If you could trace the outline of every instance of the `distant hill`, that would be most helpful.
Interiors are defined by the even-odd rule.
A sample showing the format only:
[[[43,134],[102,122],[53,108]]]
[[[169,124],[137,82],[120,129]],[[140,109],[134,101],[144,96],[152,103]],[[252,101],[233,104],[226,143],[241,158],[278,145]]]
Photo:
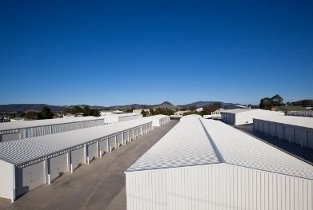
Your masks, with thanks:
[[[0,113],[4,113],[19,112],[19,111],[24,112],[32,110],[33,111],[38,111],[42,110],[42,108],[46,106],[50,108],[53,112],[58,112],[62,111],[67,108],[71,108],[75,106],[84,107],[84,106],[88,106],[93,109],[112,110],[118,110],[116,109],[122,110],[137,109],[158,108],[171,108],[169,109],[183,108],[187,109],[194,106],[198,108],[210,105],[216,102],[217,102],[221,103],[223,108],[239,108],[235,105],[237,104],[230,103],[226,103],[218,101],[199,101],[188,104],[182,105],[178,105],[176,106],[169,102],[169,101],[162,102],[164,103],[153,105],[140,104],[120,105],[106,107],[104,106],[93,106],[81,104],[77,105],[61,106],[56,105],[38,104],[16,104],[0,105]]]
[[[40,104],[9,104],[7,105],[0,105],[0,113],[8,113],[17,112],[36,111],[41,111],[43,107],[49,107],[51,111],[55,112],[59,112],[65,110],[63,109],[70,108],[76,106],[83,107],[88,105],[79,105],[61,106],[56,105]],[[104,109],[107,107],[97,106],[89,106],[90,108],[95,109]]]
[[[191,107],[195,107],[198,108],[208,106],[213,104],[214,103],[220,103],[222,107],[227,109],[238,108],[238,106],[235,106],[240,104],[228,103],[227,103],[219,101],[196,101],[198,102],[194,102],[189,104],[183,105],[179,105],[179,107],[187,109]]]
[[[6,105],[0,105],[0,112],[5,113],[18,112],[33,111],[38,111],[42,110],[43,107],[49,107],[53,112],[62,111],[64,108],[64,106],[59,106],[43,104],[10,104]]]
[[[175,106],[171,103],[167,101],[164,102],[158,105],[153,106],[153,108],[167,108],[174,109],[179,107]]]
[[[291,105],[296,106],[309,107],[313,107],[313,100],[311,99],[305,99],[307,100],[303,100],[292,102]]]

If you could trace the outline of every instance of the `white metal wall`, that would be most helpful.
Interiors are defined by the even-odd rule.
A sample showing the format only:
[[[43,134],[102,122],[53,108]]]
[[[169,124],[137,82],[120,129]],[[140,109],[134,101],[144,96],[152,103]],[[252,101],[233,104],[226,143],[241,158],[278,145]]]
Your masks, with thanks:
[[[256,131],[275,137],[286,140],[286,141],[295,143],[305,147],[313,148],[313,129],[290,125],[273,122],[254,119],[253,128]]]
[[[236,122],[235,114],[231,113],[221,113],[221,118],[223,122],[230,124],[235,124]]]
[[[126,172],[126,184],[127,206],[127,210],[188,210],[205,210],[209,209],[218,210],[235,210],[239,209],[254,210],[313,210],[313,181],[311,180],[294,177],[231,165],[223,164],[207,165],[186,167],[167,169],[160,169],[144,171]]]
[[[13,191],[13,189],[15,189],[14,177],[15,169],[14,165],[11,164],[4,161],[0,160],[0,172],[1,170],[0,179],[0,197],[14,200],[12,199]]]

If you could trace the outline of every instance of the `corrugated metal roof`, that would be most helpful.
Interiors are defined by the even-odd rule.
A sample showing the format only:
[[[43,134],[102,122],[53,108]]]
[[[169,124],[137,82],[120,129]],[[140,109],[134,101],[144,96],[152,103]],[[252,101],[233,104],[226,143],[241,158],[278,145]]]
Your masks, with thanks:
[[[204,120],[203,122],[205,127],[210,134],[226,163],[251,168],[299,177],[313,179],[313,166],[310,165],[288,154],[265,143],[243,132],[221,122],[212,120]]]
[[[128,169],[128,171],[139,170],[153,169],[158,168],[179,167],[192,165],[207,164],[218,163],[219,161],[217,156],[213,148],[208,140],[208,138],[198,118],[187,116],[182,118],[187,119],[179,123],[173,128],[156,144],[149,150]]]
[[[53,154],[71,148],[75,147],[88,142],[126,130],[147,123],[152,122],[152,118],[141,118],[134,120],[126,121],[117,123],[89,128],[53,134],[42,136],[23,139],[14,141],[4,142],[0,144],[0,159],[4,160],[10,163],[16,164],[20,164]]]
[[[0,123],[0,131],[7,130],[18,129],[25,128],[42,126],[49,125],[63,124],[67,123],[80,122],[86,121],[99,120],[103,119],[103,117],[94,117],[90,116],[88,117],[76,117],[60,118],[52,119],[40,120],[24,121],[20,121],[10,122]]]
[[[276,116],[258,117],[254,118],[266,121],[275,122],[290,125],[305,127],[309,128],[313,128],[313,118],[309,117],[305,117],[289,116],[278,116],[274,115]]]
[[[200,119],[190,119],[179,122],[174,128],[128,169],[127,172],[132,171],[162,168],[181,167],[194,165],[213,164],[223,163],[272,172],[287,175],[313,179],[313,166],[306,163],[252,137],[234,128],[219,121]]]
[[[246,112],[259,112],[268,114],[272,114],[276,115],[276,114],[280,115],[284,114],[281,112],[273,111],[261,109],[232,109],[228,110],[221,110],[221,113],[232,113],[234,114]]]
[[[251,109],[232,109],[228,110],[221,110],[221,113],[235,113],[233,114],[238,113],[249,111],[251,111]]]

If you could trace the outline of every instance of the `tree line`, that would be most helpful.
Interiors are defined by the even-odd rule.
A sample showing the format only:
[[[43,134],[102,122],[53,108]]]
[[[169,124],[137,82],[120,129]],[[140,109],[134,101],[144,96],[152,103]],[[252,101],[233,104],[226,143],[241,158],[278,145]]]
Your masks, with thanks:
[[[283,106],[284,105],[283,100],[283,98],[279,95],[277,94],[271,97],[266,97],[261,99],[259,104],[259,108],[263,109],[270,110],[275,107]]]

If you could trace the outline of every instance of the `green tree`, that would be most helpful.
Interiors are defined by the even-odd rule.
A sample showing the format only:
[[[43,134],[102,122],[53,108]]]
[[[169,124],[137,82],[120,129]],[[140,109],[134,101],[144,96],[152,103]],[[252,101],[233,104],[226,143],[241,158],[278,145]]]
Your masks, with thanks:
[[[144,110],[142,110],[141,113],[143,117],[144,117],[148,116],[148,112],[147,112]]]
[[[195,111],[196,110],[196,106],[193,106],[189,107],[190,111]]]
[[[38,119],[38,112],[34,111],[30,111],[26,112],[26,118],[30,120],[34,120]]]
[[[282,106],[283,104],[283,98],[279,95],[278,94],[274,95],[271,99],[274,107],[275,106]]]
[[[100,116],[100,111],[96,109],[92,109],[88,106],[85,106],[82,110],[83,116]]]
[[[49,107],[43,107],[41,112],[38,113],[38,115],[37,119],[52,119],[54,115],[51,111]]]
[[[260,108],[263,109],[271,110],[274,107],[276,107],[284,105],[283,102],[283,98],[279,95],[277,94],[271,97],[272,98],[266,97],[261,99],[259,105]]]
[[[151,108],[149,109],[150,115],[155,115],[155,112],[153,108]]]

